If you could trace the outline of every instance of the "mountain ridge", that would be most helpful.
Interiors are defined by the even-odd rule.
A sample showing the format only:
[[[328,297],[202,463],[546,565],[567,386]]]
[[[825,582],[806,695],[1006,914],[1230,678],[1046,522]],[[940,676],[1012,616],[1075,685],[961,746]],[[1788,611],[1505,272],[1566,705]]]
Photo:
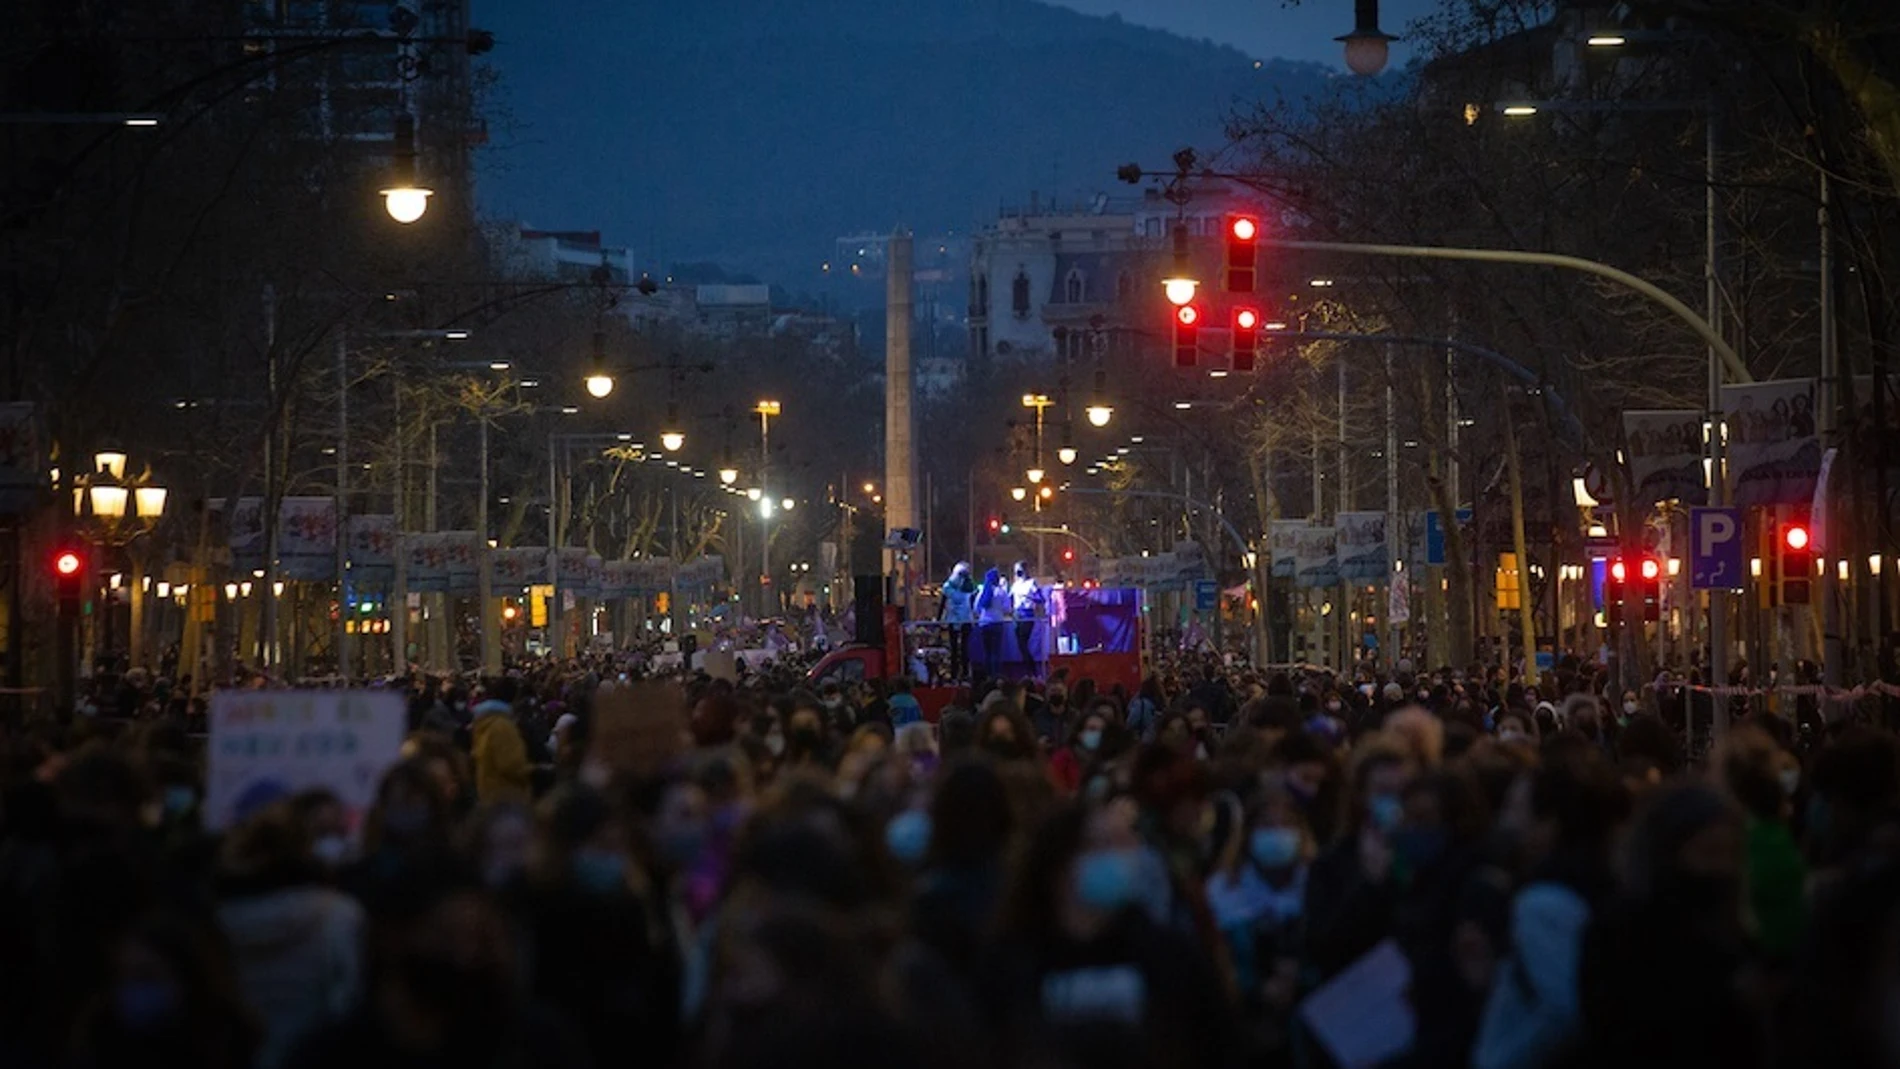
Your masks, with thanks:
[[[1137,159],[1156,166],[1182,145],[1219,148],[1222,120],[1237,104],[1278,94],[1293,99],[1322,90],[1331,74],[1318,65],[1253,61],[1235,49],[1029,0],[956,0],[913,8],[868,0],[705,0],[691,6],[575,0],[537,7],[522,0],[477,0],[477,21],[496,30],[504,103],[525,126],[484,153],[479,193],[487,214],[532,219],[541,225],[600,229],[608,243],[633,246],[637,261],[657,272],[674,260],[714,260],[798,289],[822,286],[817,271],[838,236],[904,224],[922,232],[963,231],[985,222],[1003,200],[1110,188],[1117,164]]]

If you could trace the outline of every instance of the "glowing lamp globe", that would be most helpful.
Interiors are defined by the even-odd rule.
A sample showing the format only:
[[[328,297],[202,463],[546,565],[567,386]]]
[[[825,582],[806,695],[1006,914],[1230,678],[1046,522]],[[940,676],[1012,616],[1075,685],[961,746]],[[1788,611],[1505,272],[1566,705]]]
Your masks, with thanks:
[[[1043,478],[1046,473],[1044,469],[1037,467],[1028,469],[1026,473],[1028,481],[1032,484],[1037,484],[1041,483]]]
[[[1059,461],[1065,465],[1071,465],[1075,463],[1079,452],[1072,446],[1064,446],[1058,449],[1057,453]]]
[[[1171,277],[1163,281],[1164,292],[1168,301],[1172,304],[1178,306],[1186,305],[1194,299],[1199,284],[1197,280],[1183,277]]]
[[[615,381],[612,376],[597,373],[587,376],[584,381],[585,388],[590,396],[597,399],[604,399],[611,394],[615,386]]]
[[[1027,491],[1025,487],[1018,486],[1012,488],[1010,492],[1013,499],[1017,501],[1022,501],[1026,499],[1027,495]]]
[[[411,224],[417,222],[426,212],[429,200],[433,193],[431,189],[410,185],[389,187],[380,191],[384,199],[386,211],[393,220],[401,224]]]
[[[683,448],[686,436],[683,432],[675,430],[662,431],[660,438],[663,449],[668,452],[676,452]]]
[[[1091,425],[1098,428],[1106,427],[1112,420],[1113,408],[1107,405],[1092,405],[1086,411],[1086,417]]]
[[[722,484],[729,486],[735,483],[738,476],[738,472],[735,468],[729,467],[720,468],[718,475]]]

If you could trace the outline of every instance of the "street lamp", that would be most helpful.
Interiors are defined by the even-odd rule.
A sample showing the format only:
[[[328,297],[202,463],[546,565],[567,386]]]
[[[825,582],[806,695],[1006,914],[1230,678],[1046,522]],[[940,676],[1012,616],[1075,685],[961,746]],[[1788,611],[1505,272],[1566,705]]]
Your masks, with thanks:
[[[1379,29],[1379,0],[1355,0],[1355,28],[1351,33],[1335,38],[1345,45],[1344,58],[1349,69],[1358,75],[1368,77],[1382,73],[1389,59],[1389,43],[1396,38]]]
[[[746,495],[749,500],[755,502],[760,501],[763,495],[762,489],[758,487],[751,487],[746,490]]]
[[[781,500],[781,508],[786,511],[792,511],[795,507],[795,499],[788,497]]]
[[[661,445],[666,452],[676,452],[683,448],[687,434],[680,428],[680,420],[677,402],[669,401],[665,424],[660,435]]]
[[[1073,465],[1079,453],[1073,444],[1073,436],[1071,420],[1066,415],[1062,427],[1061,443],[1057,451],[1058,461],[1066,466]]]
[[[1184,306],[1192,302],[1198,289],[1199,280],[1183,276],[1173,276],[1163,280],[1164,292],[1168,301],[1175,306]]]
[[[739,473],[736,468],[729,465],[719,469],[718,476],[722,484],[729,486],[733,485],[736,481]]]
[[[1097,428],[1106,427],[1112,419],[1113,408],[1107,400],[1105,371],[1098,366],[1094,373],[1090,401],[1085,411],[1086,417],[1091,425]]]
[[[1026,499],[1027,495],[1027,489],[1021,486],[1012,487],[1010,492],[1013,499],[1020,502]]]
[[[1046,474],[1045,470],[1039,467],[1031,467],[1026,472],[1026,477],[1031,484],[1040,484]]]
[[[433,190],[416,184],[416,157],[414,119],[405,113],[397,116],[393,165],[390,185],[380,191],[387,212],[394,221],[407,225],[418,221],[426,212]]]

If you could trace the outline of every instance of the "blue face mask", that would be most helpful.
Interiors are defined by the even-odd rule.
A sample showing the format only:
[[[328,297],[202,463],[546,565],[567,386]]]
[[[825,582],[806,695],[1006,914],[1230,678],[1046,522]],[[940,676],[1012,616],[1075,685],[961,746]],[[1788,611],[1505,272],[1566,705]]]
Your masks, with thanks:
[[[1403,816],[1403,807],[1400,799],[1391,795],[1376,795],[1369,799],[1368,812],[1372,825],[1379,831],[1389,833],[1398,826]]]
[[[1136,899],[1139,856],[1133,849],[1092,851],[1081,856],[1075,865],[1075,894],[1084,905],[1100,910],[1113,910],[1128,904]]]
[[[162,798],[162,807],[166,816],[173,817],[184,815],[192,809],[196,802],[196,791],[188,785],[173,785],[165,788]]]
[[[118,1018],[128,1028],[135,1031],[145,1031],[161,1026],[176,1015],[178,1007],[177,991],[167,983],[148,981],[128,981],[119,985],[115,995],[115,1005]]]
[[[625,889],[625,857],[616,851],[593,848],[585,848],[576,852],[572,860],[572,872],[576,884],[584,890],[598,894],[614,893]]]
[[[1092,752],[1099,749],[1102,741],[1103,732],[1099,729],[1084,730],[1080,735],[1080,744],[1083,749]]]
[[[1266,869],[1281,869],[1294,864],[1298,857],[1302,839],[1296,829],[1281,827],[1264,827],[1254,829],[1249,836],[1249,855],[1257,865]]]
[[[922,861],[931,841],[933,827],[929,813],[912,809],[903,811],[892,818],[886,826],[886,844],[892,856],[906,865],[917,865]]]
[[[1448,845],[1448,832],[1442,828],[1400,828],[1392,833],[1392,846],[1395,854],[1414,871],[1429,867],[1443,855]]]

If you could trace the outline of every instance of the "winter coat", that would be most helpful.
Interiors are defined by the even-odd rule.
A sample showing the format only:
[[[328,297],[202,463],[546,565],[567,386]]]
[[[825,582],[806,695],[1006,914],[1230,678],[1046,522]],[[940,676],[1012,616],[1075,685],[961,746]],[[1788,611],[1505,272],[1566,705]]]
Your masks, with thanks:
[[[266,1028],[258,1060],[259,1069],[272,1069],[283,1062],[293,1043],[307,1031],[341,1018],[352,1010],[363,986],[361,947],[364,913],[350,896],[323,887],[305,885],[230,900],[217,907],[217,919],[230,944],[241,993]]]
[[[511,802],[525,804],[531,801],[532,770],[528,761],[525,743],[512,717],[510,705],[497,701],[484,701],[475,707],[471,733],[477,797],[483,805]]]

